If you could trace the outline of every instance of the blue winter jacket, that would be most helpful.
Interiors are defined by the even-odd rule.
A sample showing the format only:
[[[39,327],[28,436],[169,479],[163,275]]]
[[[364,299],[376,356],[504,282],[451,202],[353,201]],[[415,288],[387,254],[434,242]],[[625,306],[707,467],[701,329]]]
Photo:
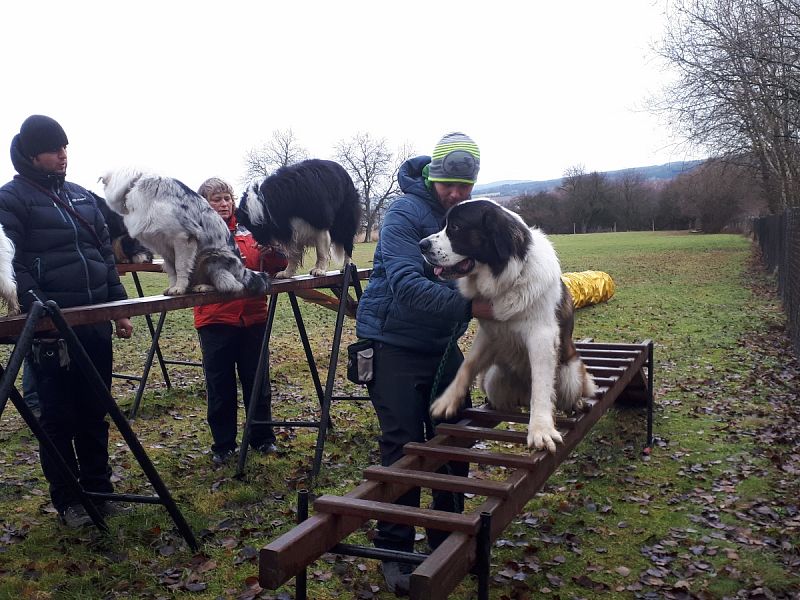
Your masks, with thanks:
[[[471,303],[460,295],[452,282],[439,282],[423,258],[418,245],[423,238],[441,230],[444,224],[445,210],[425,185],[421,171],[432,160],[426,155],[407,160],[399,169],[398,178],[403,195],[393,202],[385,214],[373,260],[373,273],[359,303],[357,315],[357,337],[372,339],[423,353],[436,354],[444,351],[455,326],[459,335],[464,333],[471,317]]]
[[[83,218],[82,222],[56,203],[48,194],[33,187],[20,178],[16,178],[0,188],[0,221],[6,234],[15,246],[14,266],[19,300],[23,310],[27,312],[34,300],[33,293],[43,301],[54,300],[61,308],[126,299],[127,295],[117,273],[109,238],[108,228],[92,194],[78,185],[64,181],[64,177],[40,172],[20,150],[18,136],[14,136],[11,148],[12,163],[19,174],[55,194]]]

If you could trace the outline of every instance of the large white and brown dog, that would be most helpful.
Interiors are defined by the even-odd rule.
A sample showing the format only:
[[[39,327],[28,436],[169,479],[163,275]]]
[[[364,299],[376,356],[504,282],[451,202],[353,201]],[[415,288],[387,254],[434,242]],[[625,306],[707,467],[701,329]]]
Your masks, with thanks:
[[[334,161],[311,159],[283,167],[265,179],[252,182],[243,193],[237,212],[237,218],[253,235],[260,244],[269,245],[278,242],[286,251],[288,262],[287,268],[276,274],[276,278],[292,278],[301,264],[306,247],[313,246],[316,251],[316,262],[310,273],[313,277],[326,274],[331,250],[336,252],[338,260],[342,260],[345,266],[351,262],[354,239],[360,223],[360,199],[351,178],[345,169]]]
[[[572,338],[574,309],[571,296],[561,280],[560,264],[552,245],[540,229],[528,227],[518,215],[486,199],[472,199],[452,207],[447,215],[445,229],[422,240],[420,247],[427,262],[433,265],[435,274],[446,279],[459,278],[458,288],[466,298],[488,300],[492,303],[494,320],[481,319],[473,345],[451,384],[431,406],[431,414],[436,417],[455,416],[475,376],[482,376],[481,384],[490,405],[500,411],[529,406],[530,412],[527,441],[528,447],[556,452],[556,444],[563,441],[555,426],[554,408],[570,413],[583,409],[582,397],[593,397],[597,389],[577,354]]]
[[[246,269],[231,244],[229,227],[204,198],[176,179],[142,172],[135,169],[122,169],[108,173],[101,179],[105,187],[106,202],[111,209],[122,216],[129,234],[160,255],[164,259],[163,267],[169,278],[169,287],[165,290],[164,295],[180,295],[190,291],[197,292],[219,291],[229,293],[247,290],[255,294],[267,292],[269,284],[268,275]]]
[[[15,273],[13,265],[13,261],[15,254],[14,245],[5,233],[0,224],[0,297],[5,303],[7,307],[7,314],[10,316],[18,314],[20,310],[17,294]]]

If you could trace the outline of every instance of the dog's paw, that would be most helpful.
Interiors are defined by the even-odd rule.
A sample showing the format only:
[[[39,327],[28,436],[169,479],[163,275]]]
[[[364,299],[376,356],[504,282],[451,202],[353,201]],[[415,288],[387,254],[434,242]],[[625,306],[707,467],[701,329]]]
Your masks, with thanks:
[[[316,277],[324,276],[326,275],[326,271],[322,269],[316,267],[311,269],[310,274],[311,276]]]
[[[289,279],[293,277],[294,277],[294,272],[291,272],[287,270],[286,270],[276,273],[275,278],[278,279]]]
[[[164,291],[163,295],[169,296],[173,296],[186,294],[188,288],[179,286],[171,286]]]
[[[459,399],[446,392],[430,405],[430,414],[436,418],[450,418],[456,415],[461,403]]]
[[[530,422],[528,430],[527,443],[528,447],[538,450],[546,449],[551,453],[555,453],[557,443],[563,443],[563,439],[555,427],[551,419],[551,423],[539,422]]]
[[[211,292],[215,291],[214,286],[207,284],[199,284],[192,287],[192,291],[196,293],[200,293]]]

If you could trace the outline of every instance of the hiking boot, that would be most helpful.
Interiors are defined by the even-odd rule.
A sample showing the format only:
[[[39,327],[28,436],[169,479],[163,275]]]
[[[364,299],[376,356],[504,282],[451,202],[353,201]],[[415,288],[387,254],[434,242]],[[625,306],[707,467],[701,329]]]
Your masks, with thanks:
[[[67,507],[63,512],[59,514],[59,518],[60,522],[69,528],[74,529],[79,529],[92,524],[91,518],[87,513],[84,507],[78,503]]]
[[[258,453],[265,455],[273,454],[277,452],[277,446],[273,443],[267,442],[253,447],[253,450]]]
[[[96,507],[103,517],[105,518],[118,516],[130,512],[130,507],[122,505],[118,503],[110,501],[104,501],[96,505]]]
[[[211,458],[212,462],[216,465],[222,465],[232,460],[235,455],[235,450],[224,450],[226,451],[213,452]]]
[[[404,596],[409,594],[410,588],[410,575],[415,569],[414,565],[395,561],[382,561],[382,570],[388,591],[393,593],[397,596]]]

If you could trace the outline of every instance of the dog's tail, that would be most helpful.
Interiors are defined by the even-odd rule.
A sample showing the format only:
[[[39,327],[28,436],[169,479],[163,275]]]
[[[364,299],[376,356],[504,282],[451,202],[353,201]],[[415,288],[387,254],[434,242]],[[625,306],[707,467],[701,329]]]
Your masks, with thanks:
[[[584,407],[583,398],[593,398],[597,390],[594,381],[579,357],[575,356],[566,363],[559,365],[558,370],[556,396],[556,407],[565,413],[570,414],[582,411]]]

